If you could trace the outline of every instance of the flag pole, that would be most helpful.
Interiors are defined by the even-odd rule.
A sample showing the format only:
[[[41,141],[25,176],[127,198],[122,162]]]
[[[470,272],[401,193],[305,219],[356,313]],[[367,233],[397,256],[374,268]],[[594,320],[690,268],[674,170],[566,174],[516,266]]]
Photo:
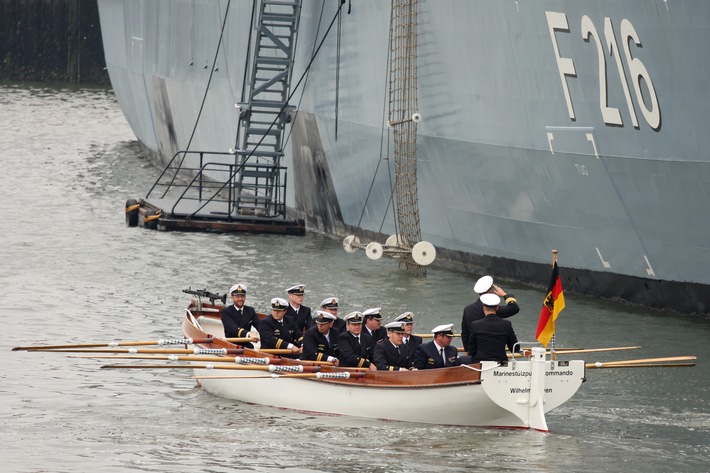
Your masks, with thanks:
[[[551,360],[554,361],[556,360],[555,339],[555,333],[552,334],[551,341],[550,352]],[[554,267],[557,261],[558,250],[553,248],[552,252],[553,256],[553,261],[552,265],[554,269]]]

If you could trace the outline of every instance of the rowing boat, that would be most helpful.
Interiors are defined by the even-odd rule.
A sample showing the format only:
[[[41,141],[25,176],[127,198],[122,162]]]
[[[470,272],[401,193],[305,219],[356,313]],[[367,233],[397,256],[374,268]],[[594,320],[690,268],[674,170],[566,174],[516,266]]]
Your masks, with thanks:
[[[548,431],[545,415],[571,398],[585,379],[585,363],[580,360],[548,360],[544,348],[534,348],[532,357],[524,361],[513,361],[505,365],[493,362],[425,370],[392,372],[364,371],[351,377],[352,370],[322,365],[316,375],[305,377],[292,375],[275,367],[272,373],[255,376],[253,371],[241,370],[220,371],[217,364],[195,363],[194,371],[203,388],[214,395],[249,403],[309,412],[431,424],[519,428]],[[210,343],[197,344],[199,348],[212,349],[235,348],[234,344],[221,340],[225,335],[216,307],[193,301],[186,310],[181,329],[185,337],[195,340],[213,337]],[[297,370],[303,366],[299,361],[282,358],[279,365]],[[269,356],[257,350],[244,349],[244,357],[263,358]]]

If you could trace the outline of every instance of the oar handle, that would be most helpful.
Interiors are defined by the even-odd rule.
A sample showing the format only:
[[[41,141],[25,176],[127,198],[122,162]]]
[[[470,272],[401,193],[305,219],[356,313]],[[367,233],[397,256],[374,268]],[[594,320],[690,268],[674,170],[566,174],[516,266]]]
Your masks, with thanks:
[[[258,339],[250,337],[249,337],[233,337],[229,338],[225,338],[224,340],[231,343],[237,343],[235,344],[244,343],[249,343],[253,342]]]

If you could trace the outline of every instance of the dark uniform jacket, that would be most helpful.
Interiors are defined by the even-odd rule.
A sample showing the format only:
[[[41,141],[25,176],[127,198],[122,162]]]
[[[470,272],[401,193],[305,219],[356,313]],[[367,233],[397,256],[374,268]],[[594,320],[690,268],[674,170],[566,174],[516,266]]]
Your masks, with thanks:
[[[377,342],[384,339],[388,339],[387,330],[383,327],[381,327],[377,330],[371,333],[368,328],[363,324],[362,332],[368,334],[372,339],[373,347],[376,346]]]
[[[303,338],[302,334],[291,317],[286,316],[282,317],[283,325],[274,319],[272,315],[269,315],[260,322],[259,327],[259,331],[261,342],[261,348],[266,349],[287,349],[289,343],[300,346]]]
[[[338,357],[340,362],[339,366],[344,367],[351,367],[366,368],[370,366],[374,350],[371,337],[365,333],[361,333],[359,343],[354,335],[347,330],[338,337]]]
[[[407,369],[412,366],[411,359],[406,349],[401,346],[398,348],[390,342],[389,338],[377,342],[374,349],[374,361],[378,370],[382,370],[395,371],[403,369]]]
[[[484,318],[483,306],[481,301],[479,299],[468,305],[464,308],[461,326],[461,334],[464,351],[468,351],[468,343],[470,339],[470,327],[471,323]],[[517,301],[512,293],[507,293],[504,300],[505,305],[500,305],[497,310],[496,315],[501,318],[507,318],[519,313],[519,307]]]
[[[490,315],[480,320],[474,321],[471,325],[471,330],[468,353],[472,356],[472,362],[476,363],[482,361],[499,361],[504,362],[509,360],[506,354],[506,346],[512,351],[518,340],[513,330],[512,323],[497,316]],[[516,346],[516,351],[520,351],[520,347]]]
[[[405,338],[403,338],[403,343],[400,349],[405,349],[408,353],[409,357],[413,359],[414,352],[417,346],[421,345],[423,343],[423,339],[420,337],[415,335],[411,335],[405,344]]]
[[[221,311],[221,318],[224,328],[225,338],[248,337],[252,327],[259,330],[259,319],[253,307],[243,305],[241,313],[234,304],[224,307]],[[252,344],[247,342],[240,345],[253,348]]]
[[[341,334],[347,331],[346,322],[342,319],[337,317],[333,324],[333,328],[338,330]]]
[[[286,311],[285,315],[293,318],[295,322],[297,327],[304,333],[310,328],[316,324],[311,314],[311,310],[309,307],[302,305],[299,307],[298,312],[289,304]]]
[[[323,361],[327,361],[329,355],[337,358],[337,344],[340,333],[337,329],[331,328],[328,335],[328,339],[318,331],[318,327],[314,326],[306,331],[303,337],[303,351],[300,358],[304,360]]]
[[[431,341],[420,345],[415,349],[413,363],[417,369],[423,369],[442,368],[450,366],[457,366],[461,364],[461,361],[458,357],[458,351],[456,347],[452,346],[444,347],[444,355],[446,359],[446,365],[444,365],[444,361],[434,341]]]

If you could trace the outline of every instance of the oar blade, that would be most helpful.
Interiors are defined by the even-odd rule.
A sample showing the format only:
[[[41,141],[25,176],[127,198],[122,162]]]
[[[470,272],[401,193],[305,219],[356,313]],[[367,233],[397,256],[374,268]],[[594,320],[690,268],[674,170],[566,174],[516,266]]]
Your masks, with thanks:
[[[599,365],[592,363],[585,365],[589,369],[600,369],[635,368],[660,368],[683,367],[692,367],[696,366],[696,363],[688,362],[672,362],[668,363],[651,363],[629,364],[617,364],[607,365],[603,364]]]

